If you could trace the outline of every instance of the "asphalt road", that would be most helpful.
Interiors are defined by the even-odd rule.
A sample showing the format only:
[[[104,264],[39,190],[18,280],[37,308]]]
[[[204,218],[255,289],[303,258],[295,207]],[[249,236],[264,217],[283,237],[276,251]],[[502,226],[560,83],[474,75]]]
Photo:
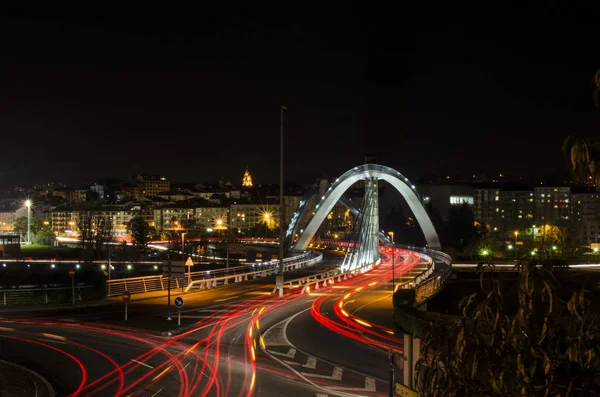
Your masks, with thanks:
[[[384,334],[364,336],[364,330],[344,324],[336,307],[345,295],[361,287],[370,294],[372,280],[384,280],[389,277],[389,266],[384,264],[380,268],[309,295],[301,295],[299,289],[280,298],[271,294],[274,280],[265,278],[184,295],[185,305],[182,311],[182,321],[193,326],[188,331],[174,337],[155,336],[142,331],[134,332],[101,328],[101,324],[123,325],[123,302],[84,309],[32,312],[24,314],[0,314],[0,358],[29,367],[47,378],[55,388],[58,396],[252,396],[295,397],[356,396],[387,395],[387,351],[376,344],[386,339]],[[166,300],[163,296],[140,301],[134,298],[129,305],[129,321],[125,324],[154,329],[174,326],[166,321]],[[294,277],[321,271],[335,264],[328,262],[318,267],[303,269],[287,276]]]

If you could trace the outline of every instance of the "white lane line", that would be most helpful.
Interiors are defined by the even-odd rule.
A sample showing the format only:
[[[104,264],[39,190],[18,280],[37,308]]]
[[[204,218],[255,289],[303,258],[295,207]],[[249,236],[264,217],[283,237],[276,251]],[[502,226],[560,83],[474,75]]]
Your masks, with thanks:
[[[158,395],[163,389],[164,388],[160,388],[156,393],[151,396],[152,397],[154,397]]]
[[[333,393],[338,396],[349,397],[357,397],[354,393],[350,394],[345,392],[346,390],[351,391],[357,391],[364,390],[364,388],[351,388],[337,387],[333,390],[316,383],[291,366],[290,363],[280,359],[265,349],[261,345],[261,350],[271,357],[271,358],[280,363],[291,371],[307,383],[318,389],[320,389],[326,392]],[[292,320],[296,317],[311,309],[307,308],[296,313],[290,317],[279,322],[267,330],[267,334],[271,330],[283,324],[283,336],[289,346],[293,346],[287,338],[286,333],[287,327]],[[323,395],[327,397],[327,394]]]
[[[222,315],[212,315],[208,314],[206,315],[181,315],[181,318],[195,319],[210,318],[220,319],[230,317],[232,316]]]
[[[311,369],[315,369],[316,367],[317,360],[315,357],[309,356],[307,360],[306,364],[303,365],[303,367]]]
[[[376,391],[376,382],[375,378],[365,377],[365,387],[363,388],[351,387],[334,387],[335,390],[354,391],[365,391],[372,392]]]
[[[302,373],[302,375],[307,376],[324,379],[336,380],[338,381],[342,379],[343,369],[339,367],[334,367],[332,375],[311,374],[309,373]]]
[[[369,377],[365,377],[365,391],[376,391],[376,383],[375,379]]]
[[[189,362],[178,372],[181,373],[183,371],[190,365],[191,361],[187,361]]]
[[[154,367],[143,362],[136,360],[132,359],[131,361],[139,364],[151,369],[155,368]]]
[[[276,352],[278,351],[276,351],[268,350],[269,353],[289,358],[294,359],[294,358],[296,354],[296,349],[292,348],[291,347],[287,353]]]
[[[39,338],[36,340],[50,343],[63,344],[67,344],[67,342],[60,341],[56,340],[48,339]]]
[[[328,394],[316,393],[316,397],[329,397],[329,396]]]
[[[218,299],[219,300],[214,300],[214,302],[221,302],[237,298],[239,296],[231,296],[233,297]]]

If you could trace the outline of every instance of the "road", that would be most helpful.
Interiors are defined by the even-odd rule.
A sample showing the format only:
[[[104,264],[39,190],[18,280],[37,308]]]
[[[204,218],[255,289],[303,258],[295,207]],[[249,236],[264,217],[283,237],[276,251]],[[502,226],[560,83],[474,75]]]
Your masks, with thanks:
[[[377,269],[306,295],[295,289],[281,298],[272,294],[273,280],[261,279],[245,283],[232,284],[212,290],[186,294],[181,320],[191,328],[180,335],[168,337],[104,327],[104,324],[123,325],[123,302],[94,308],[6,315],[0,315],[0,358],[18,363],[37,371],[51,382],[59,396],[185,396],[312,396],[387,395],[387,351],[377,343],[391,343],[382,332],[360,339],[361,329],[344,324],[334,309],[347,293],[362,287],[367,294],[373,287],[373,279],[383,283],[390,275],[390,266],[386,262]],[[129,308],[129,325],[167,324],[165,297],[136,301],[135,297]],[[333,266],[333,261],[311,269],[303,269],[287,277],[299,277],[309,272],[317,272]],[[323,320],[321,316],[342,324],[343,328],[337,329]],[[409,268],[409,258],[402,262]]]

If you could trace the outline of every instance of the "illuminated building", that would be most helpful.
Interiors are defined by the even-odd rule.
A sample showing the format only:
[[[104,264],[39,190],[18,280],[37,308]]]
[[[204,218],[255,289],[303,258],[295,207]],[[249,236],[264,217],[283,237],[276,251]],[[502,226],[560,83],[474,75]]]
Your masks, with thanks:
[[[243,187],[253,187],[252,178],[248,170],[248,168],[247,167],[243,177],[242,184]]]

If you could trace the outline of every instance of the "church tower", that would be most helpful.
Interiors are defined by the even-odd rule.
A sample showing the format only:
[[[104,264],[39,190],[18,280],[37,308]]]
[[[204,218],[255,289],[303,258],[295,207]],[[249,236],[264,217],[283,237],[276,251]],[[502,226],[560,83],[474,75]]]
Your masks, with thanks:
[[[246,170],[243,177],[242,183],[242,187],[244,187],[248,188],[253,186],[252,179],[252,178],[248,170],[248,167],[246,167]]]

